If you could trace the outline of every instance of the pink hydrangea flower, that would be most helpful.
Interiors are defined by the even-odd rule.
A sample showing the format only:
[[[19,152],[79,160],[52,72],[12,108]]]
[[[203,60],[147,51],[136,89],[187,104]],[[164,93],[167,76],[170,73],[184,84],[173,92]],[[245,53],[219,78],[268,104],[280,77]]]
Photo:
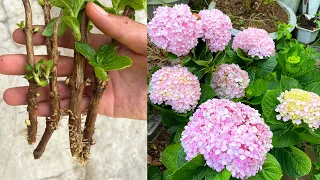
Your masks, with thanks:
[[[214,74],[214,76],[212,84],[212,88],[215,90],[216,94],[219,98],[223,98],[230,99],[243,97],[245,94],[245,89],[249,84],[250,80],[247,72],[241,69],[238,65],[234,64],[223,64],[219,66]]]
[[[158,7],[154,13],[154,17],[148,24],[148,33],[150,37],[152,42],[160,48],[164,49],[169,52],[176,54],[178,56],[187,55],[190,51],[193,48],[197,45],[198,39],[203,33],[199,32],[201,24],[194,15],[193,16],[188,5],[182,4],[180,5],[176,5],[172,8],[165,6]]]
[[[178,65],[171,67],[164,67],[157,71],[153,74],[150,83],[149,95],[150,101],[154,104],[159,104],[159,105],[163,103],[171,106],[173,110],[179,113],[185,113],[188,111],[193,110],[196,106],[200,97],[201,93],[200,84],[197,77],[190,72],[189,72],[187,68]]]
[[[261,60],[264,57],[269,57],[274,55],[275,53],[275,44],[273,40],[269,37],[268,32],[262,29],[253,28],[249,28],[239,33],[235,36],[235,37],[233,41],[232,47],[234,51],[238,51],[238,48],[242,49],[244,52],[248,53],[249,56],[254,57],[258,56]]]
[[[253,176],[261,169],[266,157],[267,152],[272,148],[272,133],[267,125],[265,124],[258,111],[248,106],[241,103],[237,103],[224,99],[212,99],[200,105],[199,107],[193,115],[182,133],[181,141],[187,156],[185,157],[188,161],[190,160],[199,154],[203,155],[207,165],[220,173],[225,168],[232,173],[232,177],[243,179]]]
[[[317,94],[299,89],[291,89],[290,91],[286,91],[281,93],[281,95],[277,98],[280,102],[280,104],[276,107],[275,111],[279,113],[276,117],[277,117],[277,120],[282,120],[286,122],[290,120],[295,124],[300,124],[304,121],[310,128],[315,129],[319,128],[320,122],[320,98]]]
[[[231,35],[232,23],[229,17],[219,10],[215,9],[211,10],[200,10],[199,14],[201,18],[203,34],[203,39],[207,41],[209,48],[212,52],[216,52],[224,50],[225,48],[228,44],[231,39]]]

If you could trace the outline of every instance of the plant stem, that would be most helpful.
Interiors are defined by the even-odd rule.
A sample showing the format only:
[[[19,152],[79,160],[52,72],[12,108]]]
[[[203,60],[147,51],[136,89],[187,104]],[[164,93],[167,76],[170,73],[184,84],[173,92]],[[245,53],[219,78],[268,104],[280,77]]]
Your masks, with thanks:
[[[96,79],[93,91],[93,96],[90,103],[85,124],[85,128],[83,132],[83,140],[82,138],[83,144],[83,149],[79,157],[78,156],[80,163],[82,163],[83,164],[89,160],[91,146],[94,144],[93,137],[95,129],[95,124],[97,117],[99,105],[103,94],[107,86],[108,82],[108,80],[104,81],[96,77]],[[131,17],[135,13],[134,9],[128,6],[126,6],[124,12],[121,14],[124,16]],[[117,43],[116,44],[115,49],[118,50],[120,46],[120,43],[115,40],[112,41]]]
[[[96,78],[96,81],[95,86],[93,92],[93,96],[90,103],[88,110],[85,126],[85,128],[83,132],[83,145],[84,143],[82,154],[81,152],[80,162],[86,162],[89,158],[90,151],[90,147],[94,144],[93,137],[95,129],[95,124],[98,112],[99,105],[103,94],[107,86],[108,82]]]
[[[27,109],[29,116],[30,125],[27,126],[28,130],[28,137],[27,135],[28,144],[33,144],[36,142],[37,128],[37,115],[36,113],[38,109],[37,95],[38,87],[35,81],[32,79],[33,80],[29,80],[29,87],[27,96],[27,100],[28,104]],[[35,63],[34,60],[34,53],[32,39],[33,34],[32,21],[32,11],[31,6],[29,0],[22,0],[24,5],[25,11],[25,27],[24,32],[25,30],[26,44],[27,56],[28,60],[28,64],[32,66],[33,67]]]
[[[59,57],[58,44],[58,31],[59,25],[61,21],[61,13],[57,20],[54,27],[52,40],[48,40],[50,41],[46,45],[50,44],[53,46],[47,46],[48,55],[49,53],[50,55],[51,60],[52,58],[54,64],[51,70],[51,77],[50,85],[51,91],[49,95],[50,97],[50,101],[51,117],[46,119],[46,126],[45,131],[37,147],[34,151],[33,153],[35,159],[39,159],[41,157],[45,150],[46,146],[48,143],[53,133],[57,128],[60,118],[61,114],[60,111],[60,107],[59,90],[57,86],[57,70]],[[48,49],[51,48],[53,49]]]
[[[76,156],[82,151],[82,147],[81,116],[81,111],[82,101],[84,86],[84,76],[85,62],[86,58],[79,52],[75,49],[74,60],[74,69],[73,74],[70,81],[71,94],[71,98],[69,114],[69,131],[70,147],[72,156]],[[87,32],[88,22],[88,18],[85,12],[83,10],[81,20],[81,25],[80,29],[81,33],[81,42],[87,42],[87,38],[88,30]]]
[[[44,16],[45,26],[46,26],[50,23],[51,19],[51,14],[50,12],[51,8],[49,2],[49,0],[44,0],[44,4],[43,8]],[[52,54],[51,54],[52,52],[52,42],[50,38],[51,37],[46,37],[46,41],[45,42],[47,49],[47,53],[51,58]]]

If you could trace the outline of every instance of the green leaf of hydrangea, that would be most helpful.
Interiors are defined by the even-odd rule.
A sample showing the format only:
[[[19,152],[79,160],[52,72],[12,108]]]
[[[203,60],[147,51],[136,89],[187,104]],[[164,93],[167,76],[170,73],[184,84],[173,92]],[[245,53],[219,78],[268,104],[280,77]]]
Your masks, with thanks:
[[[207,175],[206,174],[205,180],[229,180],[231,176],[231,173],[225,169],[219,173],[213,170],[212,171],[212,172]]]
[[[301,87],[298,81],[295,79],[289,77],[283,76],[281,76],[280,84],[282,91],[289,90],[293,88],[296,88],[301,89]]]
[[[308,174],[311,170],[311,161],[310,159],[304,152],[297,148],[293,146],[289,147],[283,148],[277,148],[273,149],[272,153],[278,161],[280,163],[282,171],[288,176],[295,177],[300,177]]]
[[[309,85],[305,88],[306,91],[313,92],[319,95],[320,97],[320,82],[316,82],[314,83],[313,83]]]
[[[76,50],[80,52],[80,53],[90,61],[92,62],[96,62],[96,53],[94,49],[88,44],[83,42],[75,42],[75,46]]]
[[[141,10],[146,9],[147,5],[147,1],[145,0],[133,0],[135,1],[129,0],[112,0],[112,4],[114,8],[115,10],[116,8],[116,11],[122,10],[126,7],[124,6],[129,6],[136,10]]]
[[[279,98],[281,91],[276,89],[274,90],[268,90],[263,98],[261,105],[262,105],[263,116],[265,121],[267,122],[275,119],[275,109],[280,102],[277,99],[278,96]]]
[[[80,25],[80,24],[77,18],[72,16],[64,16],[63,15],[62,20],[69,28],[71,28],[73,35],[76,41],[80,41],[81,40]]]
[[[161,175],[159,167],[155,166],[150,166],[149,168],[148,166],[148,170],[147,174],[148,180],[161,180]]]
[[[279,163],[275,157],[268,153],[266,157],[266,159],[262,167],[262,170],[258,172],[255,176],[249,178],[248,180],[280,180],[282,176],[282,172],[281,167]]]
[[[46,26],[42,33],[42,35],[48,37],[52,37],[53,33],[54,27],[56,23],[57,18],[53,18],[55,19],[52,19],[50,23]],[[67,26],[64,22],[60,22],[58,30],[58,37],[62,36],[65,32],[67,28]]]
[[[99,67],[94,67],[94,70],[96,77],[102,80],[106,81],[108,78],[107,74],[104,70],[103,68]]]

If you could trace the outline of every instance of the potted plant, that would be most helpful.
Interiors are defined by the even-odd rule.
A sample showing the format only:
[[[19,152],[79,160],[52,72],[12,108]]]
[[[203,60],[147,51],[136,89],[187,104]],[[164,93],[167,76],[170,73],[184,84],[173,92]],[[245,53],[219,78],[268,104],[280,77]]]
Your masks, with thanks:
[[[150,20],[153,16],[153,13],[157,7],[164,5],[173,6],[175,4],[188,4],[189,2],[189,0],[147,0],[147,2],[148,8],[147,6],[148,13],[148,17]]]
[[[303,15],[299,16],[298,21],[299,19],[297,26],[297,40],[302,43],[306,44],[310,44],[310,43],[315,41],[317,37],[320,30],[320,19],[319,14],[316,14],[315,17],[312,17],[308,15]]]
[[[288,29],[291,33],[293,31],[296,24],[296,16],[292,9],[284,3],[280,1],[270,0],[256,1],[258,0],[248,0],[239,2],[230,0],[215,0],[217,1],[212,1],[209,7],[212,8],[216,8],[222,11],[230,17],[233,23],[233,27],[231,32],[233,36],[237,35],[241,31],[249,27],[255,27],[265,29],[269,34],[272,39],[276,39],[277,37],[278,24],[283,23],[293,25]]]

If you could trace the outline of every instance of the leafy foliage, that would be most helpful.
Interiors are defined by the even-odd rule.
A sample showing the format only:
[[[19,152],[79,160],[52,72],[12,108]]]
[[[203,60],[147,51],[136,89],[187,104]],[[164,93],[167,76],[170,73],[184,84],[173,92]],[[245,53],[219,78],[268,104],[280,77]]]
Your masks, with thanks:
[[[132,62],[132,61],[129,57],[125,56],[118,56],[114,44],[104,45],[103,46],[99,48],[98,52],[95,51],[91,46],[86,43],[80,42],[76,42],[75,47],[81,54],[87,58],[89,62],[94,68],[95,73],[97,78],[104,80],[107,80],[107,72],[115,70],[119,70],[124,69],[131,66]]]
[[[28,80],[34,80],[37,84],[37,85],[42,87],[46,86],[49,82],[51,69],[53,66],[53,60],[44,61],[44,59],[40,59],[33,67],[31,65],[27,64],[26,63],[25,68],[27,72],[27,74],[25,74],[24,78]]]

